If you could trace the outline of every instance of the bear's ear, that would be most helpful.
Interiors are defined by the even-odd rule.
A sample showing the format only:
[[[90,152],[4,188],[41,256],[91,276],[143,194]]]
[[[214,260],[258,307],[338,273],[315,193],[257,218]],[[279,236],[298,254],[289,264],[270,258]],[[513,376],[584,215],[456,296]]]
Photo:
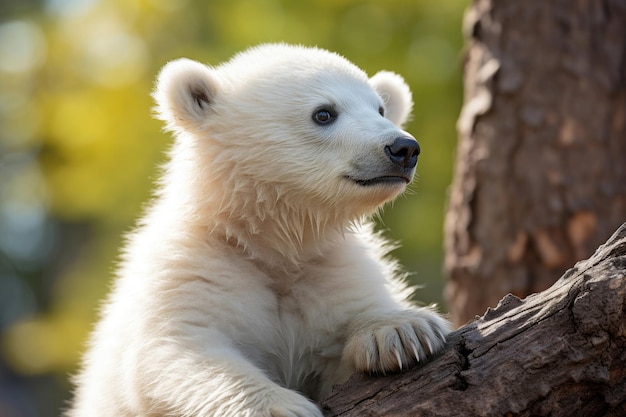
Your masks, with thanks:
[[[166,64],[159,74],[153,96],[156,102],[155,110],[158,119],[165,121],[168,128],[173,130],[177,128],[190,129],[197,127],[211,114],[213,105],[220,88],[220,82],[214,70],[209,67],[192,60],[182,58]]]
[[[385,117],[398,126],[402,126],[409,118],[413,106],[412,95],[408,86],[401,76],[392,72],[386,71],[380,71],[368,80],[372,87],[380,96],[385,104]]]

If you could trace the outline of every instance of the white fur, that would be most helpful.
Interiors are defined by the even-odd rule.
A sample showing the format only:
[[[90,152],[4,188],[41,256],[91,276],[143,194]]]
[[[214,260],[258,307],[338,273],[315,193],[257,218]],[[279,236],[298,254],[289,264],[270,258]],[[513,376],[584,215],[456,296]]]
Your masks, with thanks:
[[[440,349],[450,325],[431,309],[413,307],[395,265],[384,258],[385,242],[362,220],[404,190],[405,183],[394,182],[365,186],[354,182],[384,175],[392,168],[384,149],[398,137],[412,138],[398,127],[408,118],[412,103],[409,89],[400,76],[384,71],[371,78],[342,57],[324,50],[279,44],[253,48],[214,68],[184,59],[168,63],[161,73],[154,93],[158,115],[177,136],[154,202],[129,238],[113,291],[105,304],[80,373],[74,403],[66,415],[74,417],[189,416],[320,417],[321,413],[313,401],[328,395],[333,385],[344,381],[353,371],[384,372],[404,369]],[[311,117],[317,107],[332,104],[338,115],[334,122],[320,127]],[[386,118],[379,114],[380,106],[386,107]]]

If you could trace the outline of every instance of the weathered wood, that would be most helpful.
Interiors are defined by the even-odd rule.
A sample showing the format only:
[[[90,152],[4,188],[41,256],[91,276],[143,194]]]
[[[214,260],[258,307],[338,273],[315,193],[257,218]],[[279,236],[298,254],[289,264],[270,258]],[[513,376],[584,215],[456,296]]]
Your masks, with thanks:
[[[356,374],[345,384],[336,388],[331,396],[322,405],[327,417],[406,416],[586,416],[626,416],[626,222],[590,259],[578,263],[568,271],[549,289],[521,300],[511,294],[503,298],[495,309],[489,309],[482,317],[452,333],[444,351],[424,365],[403,373],[379,377]]]
[[[474,0],[466,15],[464,26],[467,48],[465,70],[465,102],[458,123],[459,138],[456,167],[446,219],[446,300],[453,321],[460,326],[510,292],[520,297],[549,288],[570,265],[589,256],[624,220],[626,207],[626,0],[573,1],[569,0]]]

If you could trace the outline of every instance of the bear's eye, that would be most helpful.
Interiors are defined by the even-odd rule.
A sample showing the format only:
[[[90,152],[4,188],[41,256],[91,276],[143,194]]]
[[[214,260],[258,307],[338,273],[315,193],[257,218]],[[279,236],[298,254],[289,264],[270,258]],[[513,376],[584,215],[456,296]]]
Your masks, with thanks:
[[[378,109],[379,114],[384,117],[385,111],[384,107],[382,106],[381,105]]]
[[[317,110],[313,113],[312,117],[315,123],[322,125],[331,123],[336,118],[336,114],[334,110],[326,108],[322,108]]]

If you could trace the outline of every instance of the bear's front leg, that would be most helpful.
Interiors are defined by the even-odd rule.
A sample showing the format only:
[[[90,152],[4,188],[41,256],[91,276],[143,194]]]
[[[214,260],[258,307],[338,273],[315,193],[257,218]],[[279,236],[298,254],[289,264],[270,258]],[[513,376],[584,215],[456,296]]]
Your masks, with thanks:
[[[399,371],[410,367],[441,350],[445,342],[445,338],[451,329],[451,325],[437,313],[427,308],[417,308],[398,311],[383,311],[375,313],[370,312],[360,315],[349,327],[349,336],[344,350],[343,359],[354,366],[356,370],[372,373],[382,373]]]

